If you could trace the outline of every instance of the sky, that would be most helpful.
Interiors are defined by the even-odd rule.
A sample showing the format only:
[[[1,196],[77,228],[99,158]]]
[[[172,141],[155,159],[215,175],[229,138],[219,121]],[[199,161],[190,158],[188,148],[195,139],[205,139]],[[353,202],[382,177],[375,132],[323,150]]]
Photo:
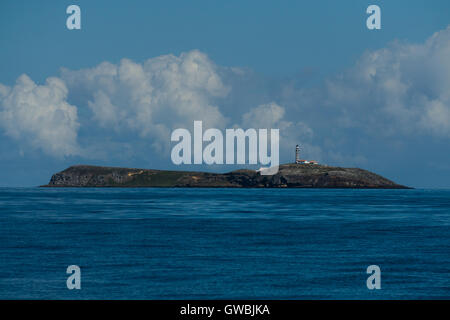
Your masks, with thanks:
[[[35,186],[47,183],[52,174],[74,164],[89,164],[163,169],[225,171],[236,169],[225,166],[174,166],[170,159],[170,133],[177,127],[192,128],[194,120],[202,120],[205,126],[219,128],[280,128],[280,162],[292,162],[296,143],[302,145],[302,156],[330,165],[364,168],[382,175],[398,183],[420,188],[450,188],[450,1],[431,1],[177,1],[40,1],[2,0],[0,4],[0,186]],[[66,9],[71,3],[81,7],[81,30],[68,30]],[[381,9],[381,30],[368,30],[366,7],[376,3]]]

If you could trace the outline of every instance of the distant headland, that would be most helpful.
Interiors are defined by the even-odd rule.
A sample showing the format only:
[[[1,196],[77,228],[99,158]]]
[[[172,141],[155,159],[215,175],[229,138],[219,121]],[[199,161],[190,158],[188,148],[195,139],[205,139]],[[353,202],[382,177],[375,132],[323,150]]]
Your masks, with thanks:
[[[72,166],[52,176],[50,182],[42,187],[172,187],[189,188],[193,187],[212,188],[355,188],[378,189],[409,189],[409,187],[397,184],[377,174],[358,168],[346,168],[307,163],[280,164],[278,173],[271,175],[261,175],[261,172],[253,170],[238,170],[227,173],[216,173],[185,171],[175,171],[96,166],[82,165]]]

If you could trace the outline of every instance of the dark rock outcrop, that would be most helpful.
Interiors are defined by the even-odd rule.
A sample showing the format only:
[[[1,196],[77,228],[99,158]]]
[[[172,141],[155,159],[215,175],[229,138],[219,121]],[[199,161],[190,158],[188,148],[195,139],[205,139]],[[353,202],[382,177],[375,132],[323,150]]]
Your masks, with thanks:
[[[136,169],[90,166],[84,165],[74,166],[53,175],[48,185],[42,187],[221,187],[228,188],[232,187],[241,188],[373,188],[400,189],[409,188],[397,184],[383,177],[365,170],[354,168],[346,168],[305,164],[286,164],[280,166],[277,174],[270,176],[265,176],[253,170],[239,170],[223,174],[216,173]]]

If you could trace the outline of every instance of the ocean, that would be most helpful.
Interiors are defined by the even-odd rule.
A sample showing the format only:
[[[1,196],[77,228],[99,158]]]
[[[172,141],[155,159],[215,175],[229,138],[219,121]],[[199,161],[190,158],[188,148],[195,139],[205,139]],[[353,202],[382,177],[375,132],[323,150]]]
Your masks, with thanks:
[[[250,189],[168,189],[22,188],[0,188],[0,299],[450,299],[450,190]],[[68,265],[78,265],[81,270],[81,290],[69,290],[66,285]],[[381,289],[368,290],[366,268],[376,264],[381,270]]]

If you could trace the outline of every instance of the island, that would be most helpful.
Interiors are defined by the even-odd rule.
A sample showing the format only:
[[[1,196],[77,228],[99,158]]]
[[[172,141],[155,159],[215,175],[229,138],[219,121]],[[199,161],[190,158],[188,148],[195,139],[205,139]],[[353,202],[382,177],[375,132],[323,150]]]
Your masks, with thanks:
[[[190,188],[194,187],[203,188],[354,188],[377,189],[409,189],[409,187],[397,184],[377,174],[358,168],[346,168],[315,164],[305,164],[286,164],[280,165],[278,173],[274,175],[261,175],[259,171],[245,169],[224,173],[197,172],[191,171],[176,171],[144,169],[80,165],[72,166],[52,176],[50,182],[42,187],[157,187]]]

